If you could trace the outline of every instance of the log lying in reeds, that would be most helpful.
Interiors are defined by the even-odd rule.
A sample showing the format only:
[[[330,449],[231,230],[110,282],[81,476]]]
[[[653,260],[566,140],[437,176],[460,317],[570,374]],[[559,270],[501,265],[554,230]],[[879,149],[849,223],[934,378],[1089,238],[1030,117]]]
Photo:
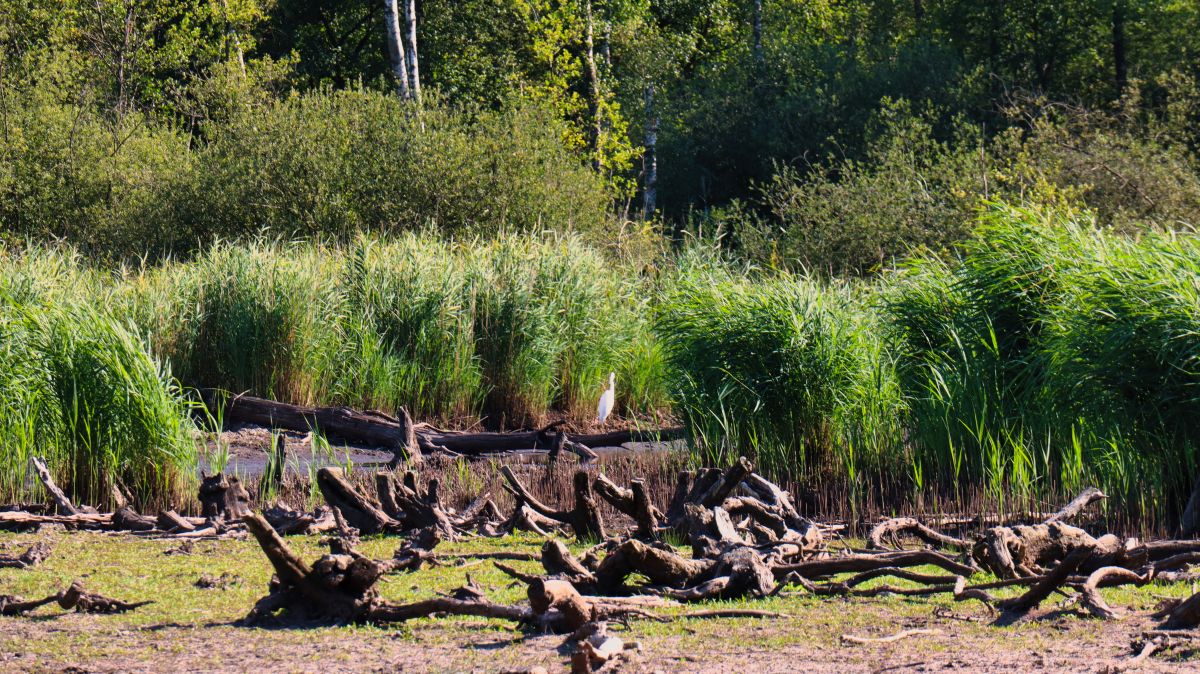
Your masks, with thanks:
[[[360,411],[342,407],[312,407],[295,405],[243,395],[226,399],[216,392],[207,391],[204,399],[211,409],[224,404],[223,416],[225,420],[304,432],[319,429],[322,433],[354,442],[389,448],[396,452],[396,461],[419,462],[423,448],[470,456],[526,449],[565,449],[580,455],[581,459],[595,459],[592,447],[617,446],[625,443],[663,441],[684,437],[684,428],[673,428],[656,431],[619,431],[596,434],[563,434],[551,427],[540,430],[500,433],[468,433],[419,428],[403,407],[395,417],[376,411]]]
[[[421,456],[412,419],[402,407],[397,418],[377,411],[360,411],[344,407],[314,407],[295,405],[244,395],[228,397],[212,390],[203,392],[205,402],[214,413],[218,407],[224,406],[222,413],[225,420],[303,432],[318,430],[327,435],[372,445],[390,448],[402,459],[419,463]]]

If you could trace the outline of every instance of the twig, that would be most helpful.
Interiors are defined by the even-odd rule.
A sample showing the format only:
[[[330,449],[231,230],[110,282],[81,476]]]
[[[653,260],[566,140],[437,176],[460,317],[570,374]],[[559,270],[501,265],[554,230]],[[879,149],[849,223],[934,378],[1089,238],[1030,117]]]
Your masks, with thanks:
[[[902,631],[886,637],[863,637],[845,634],[841,636],[842,641],[855,644],[873,644],[892,643],[913,636],[938,636],[943,634],[942,630],[936,629],[912,629]]]

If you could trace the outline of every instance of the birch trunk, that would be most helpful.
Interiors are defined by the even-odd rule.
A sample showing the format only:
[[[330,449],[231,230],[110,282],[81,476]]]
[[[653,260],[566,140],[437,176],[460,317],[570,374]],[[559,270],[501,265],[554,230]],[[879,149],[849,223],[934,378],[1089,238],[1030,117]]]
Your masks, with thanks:
[[[591,1],[586,4],[586,32],[585,36],[586,56],[586,74],[588,89],[588,102],[590,126],[589,143],[593,158],[592,163],[594,169],[598,171],[602,169],[603,165],[600,153],[600,146],[602,135],[602,127],[600,115],[600,100],[599,77],[596,62],[594,47],[594,26]]]
[[[765,67],[765,57],[763,49],[762,32],[763,0],[754,0],[753,31],[753,55],[755,66],[761,72]]]
[[[405,34],[407,57],[408,77],[413,98],[419,101],[421,94],[421,89],[419,73],[419,63],[417,37],[417,13],[415,0],[407,0],[405,7],[405,15],[406,29]]]
[[[1116,92],[1118,97],[1124,95],[1128,82],[1128,60],[1127,53],[1126,24],[1127,9],[1125,0],[1117,0],[1113,3],[1112,14],[1112,46]]]
[[[655,92],[654,83],[646,85],[645,94],[646,124],[644,146],[643,218],[647,220],[652,219],[656,210],[657,188],[657,155],[656,151],[659,120],[654,110],[654,98]]]
[[[404,42],[399,22],[399,15],[398,0],[384,0],[384,16],[390,64],[394,75],[397,81],[397,94],[404,99],[412,98],[408,75]]]

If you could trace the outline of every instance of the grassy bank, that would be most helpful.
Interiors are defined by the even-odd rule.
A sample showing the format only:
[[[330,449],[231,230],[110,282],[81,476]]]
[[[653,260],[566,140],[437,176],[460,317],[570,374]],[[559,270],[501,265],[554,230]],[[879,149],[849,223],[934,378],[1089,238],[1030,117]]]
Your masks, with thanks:
[[[1187,236],[1115,237],[1068,213],[997,207],[985,215],[978,234],[951,258],[920,258],[873,282],[846,283],[733,269],[709,256],[690,254],[649,265],[622,261],[570,237],[501,236],[486,240],[452,240],[430,235],[359,239],[343,246],[270,242],[215,246],[197,258],[115,273],[93,270],[62,252],[36,251],[4,256],[5,403],[25,412],[4,415],[5,488],[14,496],[36,433],[53,436],[58,470],[86,485],[114,471],[135,482],[162,476],[121,473],[136,464],[180,476],[193,459],[177,385],[243,391],[295,402],[391,409],[403,404],[423,419],[513,427],[564,415],[587,425],[608,371],[617,372],[618,413],[626,417],[670,410],[691,428],[696,460],[715,464],[748,453],[776,477],[794,480],[819,503],[835,494],[852,504],[1009,508],[1036,506],[1093,483],[1133,518],[1169,522],[1183,505],[1195,475],[1200,376],[1200,245]],[[156,495],[169,493],[177,477],[161,478]],[[103,385],[83,385],[84,372]]]

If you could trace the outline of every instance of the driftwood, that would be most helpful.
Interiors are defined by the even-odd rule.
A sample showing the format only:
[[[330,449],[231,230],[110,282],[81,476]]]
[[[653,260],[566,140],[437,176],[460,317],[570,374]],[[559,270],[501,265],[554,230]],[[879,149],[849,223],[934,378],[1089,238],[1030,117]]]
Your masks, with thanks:
[[[656,539],[659,527],[663,525],[664,518],[661,512],[651,503],[644,480],[636,479],[631,482],[629,489],[621,488],[601,473],[593,483],[593,490],[616,509],[635,521],[637,526],[635,536],[645,540]]]
[[[1200,593],[1194,593],[1172,608],[1161,627],[1166,630],[1192,629],[1200,625]]]
[[[0,555],[0,568],[30,568],[36,566],[47,559],[50,556],[52,549],[50,545],[44,542],[39,541],[30,546],[25,552],[18,556],[14,556]]]
[[[928,565],[936,566],[956,575],[971,576],[978,570],[974,567],[966,565],[935,551],[921,550],[917,551],[902,551],[872,554],[855,554],[807,561],[785,565],[778,565],[773,569],[777,577],[784,577],[789,574],[794,573],[810,580],[842,573],[872,571],[885,568],[897,568]]]
[[[412,420],[402,407],[399,417],[393,417],[380,412],[363,412],[343,407],[313,407],[294,405],[244,395],[227,398],[215,391],[205,391],[206,404],[212,409],[224,405],[223,418],[233,422],[251,423],[269,427],[304,432],[315,431],[352,441],[391,448],[397,455],[415,462],[420,460],[420,450],[416,442]]]
[[[127,505],[112,514],[112,527],[117,530],[134,531],[151,531],[157,529],[157,518],[140,514],[130,506]]]
[[[380,599],[376,583],[387,571],[386,566],[362,556],[349,548],[323,556],[311,565],[298,558],[266,520],[252,512],[242,519],[274,567],[276,574],[268,595],[260,599],[243,621],[249,624],[258,623],[284,610],[289,616],[324,620],[380,623],[400,621],[437,614],[471,615],[500,618],[523,622],[534,622],[534,615],[528,609],[492,603],[475,593],[470,599],[438,597],[408,604],[393,604]]]
[[[63,609],[83,613],[123,613],[153,603],[152,601],[126,602],[86,591],[80,581],[75,580],[66,589],[38,600],[25,600],[20,597],[9,595],[0,595],[0,615],[10,616],[23,614],[50,603],[56,603]]]
[[[1048,524],[1052,522],[1069,520],[1075,517],[1084,509],[1091,504],[1108,497],[1098,489],[1093,487],[1088,487],[1074,499],[1061,509],[1046,519],[1043,523]]]
[[[0,615],[7,616],[23,615],[40,607],[57,601],[58,595],[54,594],[41,599],[31,600],[26,600],[20,596],[12,595],[0,595]]]
[[[939,636],[944,633],[938,629],[926,629],[922,628],[905,630],[886,637],[864,637],[845,634],[840,637],[843,642],[857,644],[882,644],[893,643],[909,637],[918,636]]]
[[[531,494],[515,475],[508,465],[502,467],[501,471],[511,491],[519,500],[517,510],[524,504],[544,518],[570,526],[580,540],[602,540],[605,535],[604,525],[594,497],[586,471],[578,471],[573,475],[574,506],[571,510],[556,510],[542,503]]]
[[[378,506],[356,490],[346,477],[344,471],[337,467],[323,467],[317,473],[318,486],[328,505],[341,513],[351,525],[365,534],[372,534],[384,532],[400,532],[403,528],[402,524],[391,517]]]
[[[400,521],[406,530],[415,529],[436,528],[444,537],[457,538],[456,528],[441,503],[439,483],[437,479],[429,480],[424,491],[419,488],[415,472],[407,471],[402,482],[398,482],[391,471],[380,471],[375,475],[378,497],[384,512],[393,519]]]
[[[199,488],[199,498],[201,505],[201,514],[208,519],[216,521],[236,521],[249,512],[250,504],[249,494],[236,476],[228,476],[217,472],[214,476],[202,475],[201,484]]]
[[[284,535],[299,534],[312,534],[330,531],[336,528],[335,518],[331,509],[324,506],[317,509],[312,513],[307,513],[291,510],[275,505],[263,511],[263,515],[275,530]]]
[[[1081,588],[1081,604],[1095,617],[1103,619],[1116,619],[1122,615],[1108,605],[1098,591],[1099,587],[1119,584],[1132,583],[1139,585],[1143,585],[1153,579],[1154,573],[1153,568],[1142,575],[1123,567],[1108,566],[1098,569],[1090,574]]]
[[[903,517],[890,519],[880,523],[873,527],[868,536],[869,547],[873,549],[886,549],[885,539],[899,536],[903,534],[910,534],[926,542],[934,545],[964,549],[970,547],[969,541],[943,534],[930,528],[914,518]]]
[[[621,431],[597,434],[561,434],[552,428],[539,430],[504,433],[460,433],[418,428],[404,408],[400,408],[395,416],[376,411],[359,411],[342,407],[311,407],[295,405],[242,395],[228,398],[214,391],[206,391],[205,402],[212,409],[224,404],[223,419],[303,432],[319,429],[323,433],[350,441],[391,448],[395,453],[393,468],[399,461],[420,462],[422,448],[464,455],[474,455],[526,449],[564,449],[578,453],[583,460],[597,458],[591,447],[616,446],[630,442],[671,440],[685,436],[682,427],[655,431]]]
[[[1052,593],[1067,582],[1068,578],[1077,570],[1094,554],[1093,550],[1082,546],[1073,549],[1060,561],[1050,573],[1046,574],[1042,580],[1035,584],[1026,592],[1020,596],[998,602],[997,605],[1005,611],[1007,620],[1018,618],[1037,606]]]
[[[1044,524],[1008,527],[995,527],[986,531],[973,548],[973,559],[981,566],[1004,578],[1040,575],[1042,568],[1066,558],[1074,549],[1087,549],[1094,558],[1092,562],[1095,568],[1106,565],[1137,566],[1145,561],[1146,549],[1133,546],[1111,534],[1095,538],[1083,530],[1056,520]]]
[[[180,532],[187,532],[194,531],[196,526],[173,510],[168,509],[160,512],[156,521],[157,527],[165,531]]]
[[[127,602],[107,597],[99,594],[87,592],[79,580],[72,583],[68,588],[57,595],[56,600],[60,607],[84,613],[123,613],[154,602],[151,601]]]
[[[52,478],[49,470],[44,460],[38,457],[31,457],[29,462],[46,490],[55,502],[58,514],[68,516],[82,514],[82,510],[74,506],[70,500],[56,484]]]

